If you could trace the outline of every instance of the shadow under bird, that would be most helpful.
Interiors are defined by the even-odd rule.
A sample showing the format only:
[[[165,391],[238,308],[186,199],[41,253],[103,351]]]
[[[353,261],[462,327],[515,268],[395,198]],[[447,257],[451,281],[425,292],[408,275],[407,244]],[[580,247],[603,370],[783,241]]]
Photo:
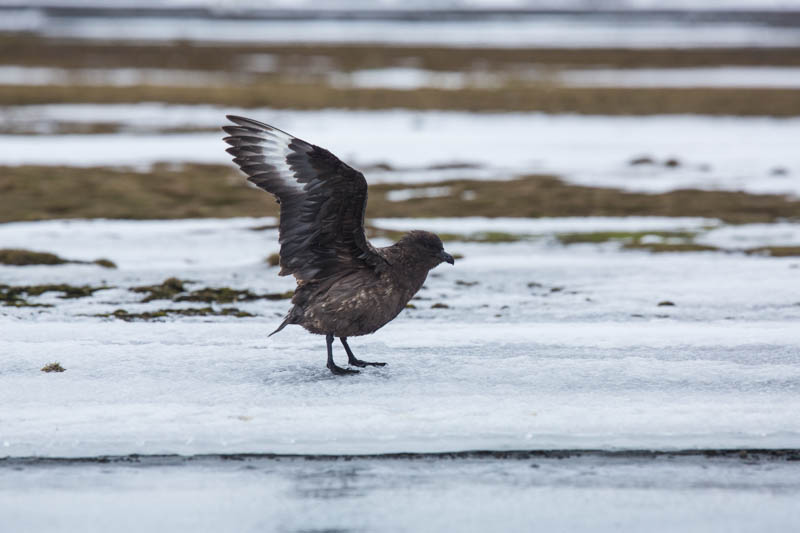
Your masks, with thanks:
[[[376,248],[366,238],[364,224],[367,196],[367,184],[363,174],[344,163],[328,151],[261,122],[237,116],[227,116],[235,125],[222,127],[229,136],[224,138],[234,162],[248,175],[248,180],[276,197],[280,207],[279,237],[280,247],[280,275],[295,275],[297,286],[288,315],[273,334],[292,324],[300,325],[311,333],[325,335],[327,346],[327,368],[336,375],[357,373],[358,371],[337,366],[333,359],[332,347],[334,336],[339,338],[348,356],[349,365],[360,367],[386,365],[356,359],[347,342],[346,338],[373,333],[396,317],[423,285],[429,271],[443,262],[454,264],[453,256],[445,252],[439,236],[425,231],[411,231],[390,247]]]

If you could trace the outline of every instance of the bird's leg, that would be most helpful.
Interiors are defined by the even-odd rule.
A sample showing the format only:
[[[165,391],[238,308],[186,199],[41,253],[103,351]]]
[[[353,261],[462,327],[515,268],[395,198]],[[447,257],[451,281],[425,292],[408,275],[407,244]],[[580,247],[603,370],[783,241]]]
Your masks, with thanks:
[[[346,351],[348,356],[348,364],[355,366],[361,367],[370,366],[385,366],[387,363],[379,362],[368,362],[357,359],[352,352],[347,342],[346,337],[340,337],[340,340]]]
[[[338,366],[334,363],[333,356],[332,347],[334,336],[333,334],[326,334],[327,354],[327,368],[335,375],[340,375],[355,374],[360,372],[356,370],[345,369]],[[348,354],[349,356],[349,349]]]

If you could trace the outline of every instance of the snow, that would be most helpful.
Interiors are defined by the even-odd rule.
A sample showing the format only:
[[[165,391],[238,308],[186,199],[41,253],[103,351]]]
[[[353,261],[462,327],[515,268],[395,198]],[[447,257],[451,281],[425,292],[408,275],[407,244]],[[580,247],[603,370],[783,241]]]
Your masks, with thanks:
[[[719,253],[649,254],[601,244],[563,247],[546,238],[506,244],[448,243],[446,249],[465,258],[435,269],[412,309],[372,336],[350,340],[353,351],[364,359],[389,362],[385,368],[369,368],[349,379],[334,378],[324,366],[324,340],[293,326],[267,339],[289,305],[288,300],[235,303],[258,317],[170,318],[160,322],[123,322],[91,316],[123,308],[133,312],[191,305],[165,302],[136,303],[141,296],[124,289],[176,276],[194,281],[193,287],[228,286],[262,292],[283,291],[294,285],[262,261],[278,245],[275,230],[251,231],[272,219],[180,221],[89,221],[21,223],[0,225],[0,247],[21,245],[81,260],[105,256],[119,264],[118,271],[87,265],[0,267],[0,279],[9,284],[70,283],[114,286],[85,299],[63,300],[50,292],[36,301],[54,304],[53,308],[0,308],[0,422],[0,454],[11,456],[88,456],[136,453],[350,453],[423,452],[486,449],[582,449],[793,448],[800,446],[800,358],[800,294],[795,291],[799,260]],[[541,222],[538,232],[578,226],[576,220]],[[633,227],[637,219],[596,222],[599,227]],[[47,375],[38,369],[58,360],[67,372]],[[446,222],[420,220],[417,227],[435,227]],[[666,222],[639,220],[643,229]],[[435,302],[446,302],[450,309],[430,309]],[[676,303],[671,308],[656,305],[664,299]],[[343,351],[336,345],[335,357],[342,362]],[[477,229],[477,219],[464,224]]]
[[[565,85],[583,87],[622,87],[651,88],[672,87],[676,88],[691,87],[754,88],[777,88],[796,89],[800,88],[800,69],[793,67],[773,67],[769,66],[746,67],[723,66],[703,68],[664,68],[568,70],[557,73],[556,79]]]
[[[482,232],[502,232],[520,235],[541,235],[563,233],[658,231],[701,231],[721,224],[717,219],[693,217],[558,217],[524,218],[497,217],[493,218],[477,217],[461,217],[457,218],[380,218],[372,219],[372,223],[379,228],[406,231],[421,229],[438,233],[471,234]],[[783,232],[796,230],[798,226],[793,223],[779,226],[784,228]],[[763,232],[770,232],[774,226],[769,224],[763,224]],[[754,238],[758,239],[758,229],[754,230]],[[726,228],[737,228],[741,226],[726,226]]]
[[[218,73],[203,71],[168,69],[126,68],[100,69],[69,69],[50,67],[35,67],[11,65],[0,65],[0,85],[67,85],[74,84],[119,86],[155,85],[164,86],[226,86],[248,78],[234,73]]]
[[[498,87],[510,82],[528,82],[554,84],[576,87],[690,88],[695,87],[730,88],[800,88],[800,69],[793,67],[747,67],[724,66],[704,68],[583,69],[536,69],[507,72],[452,72],[434,71],[409,67],[402,67],[358,70],[351,73],[332,73],[329,82],[336,86],[356,88],[385,88],[399,90],[416,90],[422,88],[457,90],[469,87],[486,88]]]
[[[800,246],[800,225],[791,223],[775,223],[771,224],[748,224],[720,227],[701,236],[697,239],[698,242],[728,249],[756,248],[762,246]]]
[[[399,90],[416,90],[422,88],[433,88],[449,90],[456,90],[468,87],[477,87],[484,88],[502,85],[504,77],[497,74],[485,72],[477,72],[473,73],[454,71],[434,71],[409,67],[386,68],[357,70],[350,73],[335,73],[330,76],[330,81],[334,86],[358,88],[385,88]]]
[[[795,143],[800,131],[799,118],[676,116],[621,117],[500,113],[474,114],[461,112],[423,111],[356,111],[336,110],[304,111],[140,104],[136,105],[57,105],[2,109],[0,117],[11,123],[45,123],[50,120],[120,122],[136,129],[183,126],[218,127],[225,123],[225,113],[243,114],[275,125],[329,150],[356,167],[388,162],[394,170],[369,170],[366,174],[369,183],[421,183],[455,179],[508,179],[527,174],[555,174],[572,183],[654,193],[678,189],[739,190],[756,193],[800,194],[800,160]],[[155,134],[142,132],[133,134],[77,135],[0,135],[0,164],[145,166],[161,161],[230,164],[220,133]],[[631,166],[631,160],[646,155],[653,163]],[[469,163],[470,168],[435,168],[453,163]],[[677,158],[678,167],[664,165],[670,158]]]
[[[592,47],[661,48],[793,46],[800,44],[800,37],[795,27],[742,22],[691,20],[680,17],[625,18],[573,16],[565,14],[474,17],[463,19],[431,19],[413,20],[351,17],[335,19],[301,18],[276,19],[255,17],[223,18],[181,17],[179,24],[174,17],[112,15],[99,17],[61,16],[50,13],[16,12],[2,24],[7,31],[32,31],[48,37],[74,37],[109,40],[153,41],[157,42],[183,40],[206,42],[301,43],[315,44],[332,43],[376,43],[398,45],[575,48]]]

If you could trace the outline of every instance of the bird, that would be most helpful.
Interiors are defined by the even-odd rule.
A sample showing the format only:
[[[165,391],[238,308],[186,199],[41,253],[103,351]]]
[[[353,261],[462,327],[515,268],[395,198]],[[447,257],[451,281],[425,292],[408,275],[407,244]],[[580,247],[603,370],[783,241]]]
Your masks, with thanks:
[[[391,246],[376,248],[367,239],[364,225],[368,188],[364,175],[346,164],[329,151],[262,122],[240,116],[226,115],[232,124],[224,126],[226,150],[251,183],[273,195],[280,206],[279,226],[279,276],[294,275],[297,285],[288,314],[271,336],[289,325],[300,325],[311,333],[325,336],[327,348],[327,368],[335,375],[357,374],[358,370],[336,366],[333,357],[333,338],[339,339],[348,357],[348,365],[358,367],[383,366],[387,363],[362,361],[354,356],[346,339],[373,333],[395,318],[424,284],[429,271],[442,263],[454,264],[454,257],[445,251],[441,239],[434,233],[418,230],[410,231]]]

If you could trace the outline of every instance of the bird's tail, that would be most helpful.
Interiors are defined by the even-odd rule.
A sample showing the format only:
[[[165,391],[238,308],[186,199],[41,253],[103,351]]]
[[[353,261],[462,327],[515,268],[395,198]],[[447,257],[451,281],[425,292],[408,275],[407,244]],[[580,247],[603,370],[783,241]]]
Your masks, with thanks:
[[[292,324],[296,324],[301,323],[303,313],[297,305],[294,305],[289,311],[287,315],[283,321],[276,330],[268,335],[271,336],[280,331],[287,325]]]
[[[291,312],[290,314],[286,316],[286,317],[276,330],[269,334],[268,336],[271,336],[279,332],[287,325],[291,323],[290,321],[292,317]]]

